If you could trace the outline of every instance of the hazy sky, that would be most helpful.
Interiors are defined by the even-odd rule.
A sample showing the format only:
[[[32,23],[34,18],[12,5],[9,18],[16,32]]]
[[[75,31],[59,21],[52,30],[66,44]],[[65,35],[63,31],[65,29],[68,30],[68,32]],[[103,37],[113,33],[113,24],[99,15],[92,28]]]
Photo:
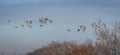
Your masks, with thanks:
[[[88,38],[92,39],[96,38],[94,36],[95,33],[93,32],[91,27],[90,24],[95,21],[99,21],[97,20],[100,19],[108,25],[108,27],[111,27],[116,21],[120,21],[120,0],[0,0],[0,49],[23,49],[25,50],[37,48],[43,44],[45,44],[51,41],[66,41],[70,40],[74,41],[83,42]],[[25,20],[33,20],[33,25],[32,29],[26,28],[28,27],[16,29],[13,27],[16,25],[20,26],[19,25],[23,23],[24,23]],[[44,25],[46,26],[40,27],[39,26],[38,19],[42,17],[48,17],[53,20],[53,23],[49,24]],[[81,24],[85,25],[89,26],[88,27],[86,32],[77,32],[77,30]],[[8,19],[12,20],[12,22],[8,24],[7,21]],[[69,32],[65,31],[69,28],[73,31]]]

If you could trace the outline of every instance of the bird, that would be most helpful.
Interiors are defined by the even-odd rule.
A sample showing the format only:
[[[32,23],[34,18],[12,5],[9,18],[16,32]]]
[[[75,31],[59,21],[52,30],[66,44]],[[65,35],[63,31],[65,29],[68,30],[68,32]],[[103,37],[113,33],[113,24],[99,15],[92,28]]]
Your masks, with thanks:
[[[46,19],[44,18],[41,19],[43,23],[44,25],[46,23]]]
[[[14,26],[14,28],[18,28],[18,26]]]
[[[81,24],[80,29],[83,28],[83,24],[82,26]]]
[[[42,18],[38,20],[40,21],[39,22],[43,24],[45,24],[48,19],[46,18]]]
[[[32,21],[29,21],[29,24],[32,24]]]
[[[91,24],[92,28],[94,28],[98,25],[94,22]]]
[[[32,22],[33,24],[32,20],[26,20],[25,22],[29,28],[32,28]],[[22,27],[25,25],[21,24]]]
[[[45,19],[43,19],[43,23],[46,24],[47,20]]]
[[[98,26],[98,28],[101,28],[101,26]]]
[[[44,26],[42,25],[41,23],[40,27]]]
[[[103,26],[106,28],[105,22],[104,24],[103,22]]]
[[[99,18],[98,25],[101,25],[102,23],[102,22]]]
[[[72,30],[68,29],[66,30],[69,32]]]
[[[28,24],[28,27],[31,28],[32,28],[32,24]]]
[[[84,33],[86,30],[87,26],[83,26],[83,29],[82,29]]]
[[[81,31],[79,30],[81,29],[77,29],[77,32]]]
[[[6,21],[9,23],[12,21],[9,19]]]
[[[23,23],[22,25],[21,23],[21,27],[24,27]]]
[[[48,19],[49,18],[45,18],[46,22]]]
[[[28,24],[30,22],[27,20],[24,22]]]
[[[54,23],[53,22],[50,18],[49,21],[50,23]]]
[[[43,20],[41,19],[38,20],[40,21],[38,22],[43,23]]]
[[[103,22],[100,20],[99,18],[99,22]]]

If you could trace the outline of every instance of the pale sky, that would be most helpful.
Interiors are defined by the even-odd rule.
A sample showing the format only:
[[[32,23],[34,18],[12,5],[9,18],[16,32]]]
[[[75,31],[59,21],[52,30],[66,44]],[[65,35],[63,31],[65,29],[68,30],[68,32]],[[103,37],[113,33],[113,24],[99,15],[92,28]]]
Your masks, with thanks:
[[[35,48],[39,48],[41,45],[49,43],[51,41],[71,41],[84,42],[87,38],[92,39],[93,39],[94,42],[95,36],[94,38],[95,33],[93,32],[91,26],[89,25],[93,22],[99,21],[97,20],[100,19],[108,25],[108,27],[111,27],[116,21],[120,21],[120,0],[0,0],[0,49],[4,49],[5,50],[10,49],[8,50],[17,49],[21,49],[27,51],[31,50]],[[32,29],[26,28],[28,27],[16,29],[13,26],[22,24],[26,19],[31,20],[33,20],[33,25]],[[39,26],[38,19],[42,17],[47,17],[53,20],[53,23],[49,24],[44,25],[46,26],[40,27]],[[89,26],[86,32],[77,32],[76,28],[77,29],[81,24]],[[9,24],[7,22],[8,18],[9,19],[13,21]],[[67,30],[69,27],[72,31],[71,32],[67,32]]]

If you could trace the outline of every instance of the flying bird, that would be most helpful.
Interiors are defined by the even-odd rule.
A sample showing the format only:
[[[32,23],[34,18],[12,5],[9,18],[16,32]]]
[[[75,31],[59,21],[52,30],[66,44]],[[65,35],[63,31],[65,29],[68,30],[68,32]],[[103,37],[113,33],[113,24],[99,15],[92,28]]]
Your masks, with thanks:
[[[72,30],[68,29],[66,30],[69,32]]]
[[[99,18],[98,25],[101,25],[102,23],[102,22]]]
[[[28,23],[30,21],[26,20],[25,23]]]
[[[32,24],[28,24],[28,27],[31,28],[32,28]]]
[[[6,21],[9,23],[12,21],[9,19]]]
[[[91,24],[92,28],[94,28],[98,25],[94,22]]]
[[[26,20],[25,22],[29,28],[32,28],[32,23],[34,23],[30,20]],[[20,25],[23,27],[25,25]]]
[[[103,22],[100,20],[99,18],[99,22]]]
[[[29,21],[29,24],[32,24],[32,21]]]
[[[45,18],[46,22],[48,19],[49,18]]]
[[[53,22],[50,18],[49,21],[50,23],[54,23]]]
[[[101,28],[101,26],[98,26],[98,28]]]
[[[83,29],[82,29],[84,33],[86,30],[87,26],[83,26]]]
[[[104,24],[103,22],[103,26],[106,28],[105,22]]]
[[[82,26],[81,24],[80,29],[83,28],[83,24]]]
[[[50,19],[46,17],[47,18],[43,18],[42,16],[42,18],[38,20],[40,24],[40,28],[41,27],[47,23],[52,23],[54,22]]]
[[[14,26],[14,28],[20,28],[18,26]]]
[[[42,25],[41,23],[40,27],[44,26]]]
[[[38,20],[40,21],[38,22],[45,24],[47,19],[46,17],[46,19],[42,18]]]
[[[41,19],[38,20],[40,21],[38,22],[43,23],[43,20]]]
[[[77,32],[81,31],[79,30],[81,29],[77,29]]]
[[[24,27],[23,23],[22,25],[21,23],[21,27]]]

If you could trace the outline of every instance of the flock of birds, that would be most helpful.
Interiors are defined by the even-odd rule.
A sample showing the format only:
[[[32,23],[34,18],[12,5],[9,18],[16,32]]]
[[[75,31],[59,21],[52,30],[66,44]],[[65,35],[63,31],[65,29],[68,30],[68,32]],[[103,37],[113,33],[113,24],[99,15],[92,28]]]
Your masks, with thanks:
[[[91,24],[92,28],[94,28],[95,31],[103,26],[106,27],[104,23],[100,20],[98,22],[94,22]],[[40,27],[41,27],[47,23],[53,23],[53,20],[52,20],[48,18],[41,18],[38,20]],[[26,27],[32,28],[32,25],[33,21],[31,20],[27,20],[26,19],[25,24],[21,24],[20,26],[23,27],[28,26]],[[80,25],[78,29],[75,31],[79,32],[81,31],[85,32],[87,30],[87,26],[85,25]],[[71,29],[67,29],[68,32],[71,32]],[[15,28],[19,28],[19,26],[15,26],[13,27]],[[12,20],[7,20],[8,23],[12,22],[10,21]]]
[[[46,18],[41,18],[40,20],[39,18],[40,26],[41,28],[44,24],[48,23],[52,23],[54,22],[50,19]]]
[[[88,27],[84,25],[80,25],[80,26],[77,30],[77,32],[80,32],[82,30],[84,32],[85,32],[87,28]],[[72,31],[70,30],[72,29],[67,29],[68,32]]]
[[[92,27],[95,31],[96,33],[98,29],[102,28],[106,28],[105,22],[104,24],[100,19],[98,22],[93,22],[91,25]],[[84,33],[87,29],[87,26],[85,25],[80,25],[78,29],[77,28],[77,32],[83,31]],[[68,32],[72,31],[70,30],[72,29],[67,29]]]
[[[27,27],[32,28],[33,24],[32,26],[33,22],[32,20],[26,20],[25,23],[18,26],[17,25],[13,27],[15,28],[17,28],[24,27],[22,28]],[[53,23],[53,21],[51,19],[47,18],[41,18],[38,20],[40,27],[41,27],[47,23]],[[6,21],[9,23],[11,23],[13,21],[9,19],[9,20]]]

